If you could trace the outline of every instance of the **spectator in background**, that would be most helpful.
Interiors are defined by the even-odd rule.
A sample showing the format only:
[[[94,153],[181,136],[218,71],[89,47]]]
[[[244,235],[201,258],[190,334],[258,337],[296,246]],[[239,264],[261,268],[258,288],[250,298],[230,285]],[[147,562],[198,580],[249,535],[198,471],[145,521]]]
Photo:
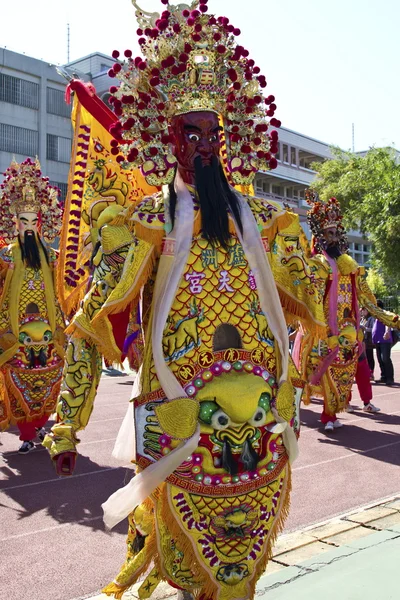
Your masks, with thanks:
[[[376,380],[377,383],[382,383],[390,386],[394,384],[394,370],[391,358],[391,349],[393,342],[392,334],[390,327],[385,326],[382,322],[376,319],[372,331],[372,341],[376,348],[377,356],[381,372],[381,376],[379,380]],[[384,309],[383,301],[377,300],[378,307]]]
[[[362,308],[361,313],[360,326],[363,332],[364,336],[364,341],[365,351],[368,363],[370,370],[370,379],[373,380],[374,378],[374,371],[375,363],[373,350],[374,346],[372,339],[372,332],[375,319],[369,312],[367,308]]]

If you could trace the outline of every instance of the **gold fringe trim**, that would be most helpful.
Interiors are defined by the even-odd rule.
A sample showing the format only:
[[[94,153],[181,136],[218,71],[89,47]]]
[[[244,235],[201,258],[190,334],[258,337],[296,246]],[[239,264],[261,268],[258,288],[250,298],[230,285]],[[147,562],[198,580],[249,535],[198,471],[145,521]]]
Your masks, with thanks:
[[[102,592],[109,596],[114,595],[114,598],[121,599],[126,590],[136,583],[139,578],[147,571],[151,563],[158,554],[155,527],[155,523],[151,532],[146,538],[145,544],[142,550],[137,554],[133,556],[128,555],[126,561],[116,579],[105,587]],[[147,499],[142,503],[147,507],[150,512],[154,507],[151,499]],[[128,579],[123,583],[118,583],[118,578],[126,577]],[[139,560],[139,556],[143,551],[143,560]],[[135,568],[135,561],[140,563]]]
[[[195,547],[195,543],[187,532],[182,528],[174,515],[174,511],[169,502],[169,485],[164,484],[162,490],[162,498],[158,498],[158,515],[162,521],[167,527],[171,537],[179,541],[179,549],[185,557],[189,556],[193,559],[190,564],[190,570],[193,578],[200,583],[198,589],[186,588],[196,598],[203,596],[209,600],[216,598],[218,590],[217,586],[211,581],[209,572],[195,559],[196,554]],[[161,562],[158,554],[154,561],[160,573],[164,574],[164,580],[169,580],[168,574],[164,573]]]
[[[162,243],[165,236],[165,232],[164,228],[156,229],[152,229],[145,227],[142,223],[135,221],[135,233],[136,237],[155,246],[159,254],[161,254]]]
[[[59,274],[56,277],[56,281],[57,297],[59,301],[64,314],[67,316],[70,316],[74,314],[78,308],[85,295],[87,282],[86,280],[81,282],[78,287],[68,292],[68,297],[64,297],[64,281]]]
[[[123,293],[122,297],[113,299],[113,295],[116,290],[118,294],[118,284],[111,294],[109,298],[90,323],[83,313],[79,314],[67,328],[65,332],[68,335],[74,334],[87,341],[93,341],[105,359],[113,363],[121,363],[121,352],[116,343],[112,326],[109,319],[109,315],[121,313],[139,297],[140,290],[149,278],[153,270],[155,261],[155,253],[154,246],[148,248],[147,252],[130,286]],[[121,277],[121,282],[124,283],[124,271]]]
[[[90,331],[84,328],[83,324],[78,321],[71,323],[65,331],[67,335],[73,335],[88,342],[94,343],[103,357],[111,363],[116,363],[121,364],[121,352],[116,344],[112,331],[112,327],[108,319],[104,319],[100,324],[98,324],[95,331]]]
[[[262,557],[255,568],[251,582],[249,582],[250,592],[248,596],[250,598],[254,598],[256,585],[259,579],[265,571],[268,562],[273,556],[273,548],[279,534],[283,531],[285,523],[290,511],[290,499],[292,487],[291,470],[289,463],[287,463],[287,477],[282,489],[282,494],[284,497],[280,505],[278,513],[275,518],[267,539],[267,547]]]
[[[277,283],[278,292],[284,311],[290,314],[286,315],[287,319],[293,321],[293,316],[304,323],[306,330],[319,339],[325,339],[327,335],[325,323],[321,322],[315,321],[305,304],[301,303],[298,299],[294,298],[284,289]]]

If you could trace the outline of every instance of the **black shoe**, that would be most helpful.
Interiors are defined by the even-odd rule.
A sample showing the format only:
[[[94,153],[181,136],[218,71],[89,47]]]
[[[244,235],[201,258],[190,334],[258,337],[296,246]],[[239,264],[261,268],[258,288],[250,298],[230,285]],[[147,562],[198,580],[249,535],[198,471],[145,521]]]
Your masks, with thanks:
[[[387,380],[386,383],[387,386],[393,386],[395,384],[394,380]]]
[[[24,441],[20,447],[18,451],[21,454],[26,454],[35,449],[35,446],[33,442],[31,441]]]

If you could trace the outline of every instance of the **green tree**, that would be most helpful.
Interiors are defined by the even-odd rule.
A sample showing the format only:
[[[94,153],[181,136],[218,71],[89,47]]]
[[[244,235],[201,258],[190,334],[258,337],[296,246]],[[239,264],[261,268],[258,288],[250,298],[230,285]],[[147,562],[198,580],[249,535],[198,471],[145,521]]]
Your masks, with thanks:
[[[377,298],[382,298],[386,296],[390,295],[389,291],[382,276],[374,268],[369,268],[367,276],[367,282],[370,288]]]
[[[317,180],[311,185],[324,201],[334,195],[340,202],[344,217],[344,224],[348,229],[353,228],[360,229],[364,236],[373,243],[372,265],[383,277],[386,283],[400,282],[400,165],[394,148],[371,148],[363,157],[334,147],[332,151],[334,158],[323,163],[314,163],[313,167],[317,172]]]

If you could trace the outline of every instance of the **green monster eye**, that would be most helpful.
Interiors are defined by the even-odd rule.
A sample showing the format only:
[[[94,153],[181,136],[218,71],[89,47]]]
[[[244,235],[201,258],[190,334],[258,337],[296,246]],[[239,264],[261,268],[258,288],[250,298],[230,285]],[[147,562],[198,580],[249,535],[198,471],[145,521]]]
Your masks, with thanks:
[[[270,403],[271,397],[270,393],[266,392],[265,392],[263,393],[262,393],[259,400],[258,405],[264,409],[266,413],[270,411]]]
[[[43,337],[43,341],[48,342],[52,340],[52,334],[50,330],[46,330],[46,331]]]
[[[205,401],[200,403],[200,405],[199,420],[207,424],[211,424],[213,414],[218,410],[219,410],[219,407],[215,402],[211,401]]]

